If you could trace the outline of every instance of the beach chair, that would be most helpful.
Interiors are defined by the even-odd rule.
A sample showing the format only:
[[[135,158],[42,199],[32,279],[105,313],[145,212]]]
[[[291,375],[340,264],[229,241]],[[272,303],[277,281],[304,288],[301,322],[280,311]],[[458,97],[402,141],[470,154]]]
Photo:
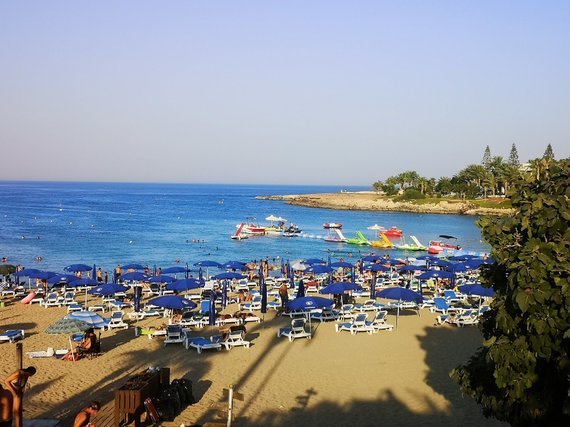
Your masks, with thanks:
[[[430,307],[430,311],[434,313],[439,311],[442,315],[446,315],[450,307],[448,303],[444,298],[440,297],[435,297],[433,300],[433,306]]]
[[[340,316],[339,312],[330,308],[324,308],[319,311],[320,312],[315,312],[311,313],[311,319],[317,320],[321,322],[324,322],[332,320],[338,320]]]
[[[348,320],[352,319],[357,316],[356,315],[353,310],[354,310],[354,305],[352,304],[342,304],[342,305],[339,311],[339,316],[341,320]]]
[[[0,341],[8,341],[11,343],[24,338],[25,333],[24,330],[6,330],[6,331],[0,334]]]
[[[386,323],[387,314],[387,310],[381,310],[376,313],[376,314],[372,321],[366,321],[366,324],[373,327],[375,331],[385,330],[392,331],[394,327],[393,325],[389,324]]]
[[[380,309],[380,305],[374,300],[373,299],[369,299],[367,300],[361,304],[357,304],[354,306],[355,310],[359,311],[360,312],[377,311]]]
[[[115,311],[111,313],[111,316],[106,323],[106,325],[107,329],[118,328],[120,328],[127,329],[129,325],[123,320],[124,314],[122,311]]]
[[[230,327],[224,340],[221,335],[215,336],[210,339],[214,342],[218,342],[226,348],[227,351],[234,347],[238,346],[242,346],[248,349],[250,345],[250,341],[245,340],[246,332],[245,328],[240,325]]]
[[[67,312],[70,313],[83,310],[83,308],[80,304],[76,303],[72,303],[72,304],[67,305]]]
[[[336,332],[345,331],[350,331],[351,335],[355,335],[359,332],[366,332],[370,334],[375,333],[375,328],[371,324],[367,324],[367,313],[358,313],[350,322],[336,323],[335,328]]]
[[[478,324],[479,320],[479,314],[478,310],[474,309],[467,309],[460,313],[456,318],[454,323],[461,327],[468,325],[473,325]]]
[[[201,354],[203,350],[211,349],[215,349],[220,351],[222,346],[219,342],[213,341],[204,337],[188,337],[185,341],[185,348],[188,349],[191,347],[196,349],[198,354]]]
[[[311,332],[306,330],[306,318],[296,318],[291,321],[291,326],[284,328],[280,328],[277,333],[277,337],[288,337],[290,342],[297,338],[304,338],[311,339],[312,337]]]
[[[184,343],[186,337],[186,333],[180,324],[173,325],[168,325],[166,328],[166,336],[164,342],[165,345],[169,344],[180,343]]]
[[[455,291],[451,290],[445,290],[444,293],[443,297],[449,305],[452,305],[461,302],[461,299],[456,295]]]
[[[42,358],[53,357],[55,354],[54,348],[50,347],[46,350],[38,351],[25,352],[28,354],[29,358]]]
[[[62,305],[63,305],[67,306],[75,303],[75,292],[67,291],[63,296]]]
[[[252,298],[251,302],[242,304],[240,306],[240,310],[247,310],[251,312],[255,310],[261,310],[261,302],[262,298],[261,295],[254,295]]]
[[[57,293],[58,292],[50,292],[46,297],[43,302],[43,305],[45,308],[54,306],[61,307],[62,303],[62,301]]]

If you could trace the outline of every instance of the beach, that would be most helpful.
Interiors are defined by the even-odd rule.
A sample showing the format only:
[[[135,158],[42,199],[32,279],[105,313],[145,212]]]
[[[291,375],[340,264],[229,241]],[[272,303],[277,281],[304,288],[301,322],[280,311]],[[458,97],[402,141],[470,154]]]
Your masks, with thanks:
[[[401,201],[393,201],[373,191],[364,191],[352,192],[343,191],[336,193],[328,193],[293,195],[281,195],[261,196],[257,198],[264,200],[281,200],[293,205],[325,209],[377,211],[406,212],[432,214],[488,215],[507,215],[511,213],[512,209],[492,208],[483,208],[469,202],[458,200],[442,200],[437,203],[423,203],[419,204]]]
[[[278,328],[290,325],[291,319],[269,310],[262,323],[247,323],[247,339],[251,341],[251,348],[237,347],[227,351],[207,350],[200,354],[179,344],[164,345],[162,337],[135,336],[135,327],[158,327],[168,319],[153,317],[130,323],[129,328],[101,332],[102,355],[69,363],[52,357],[29,359],[24,353],[24,366],[33,365],[39,371],[30,380],[25,393],[25,419],[61,419],[60,425],[70,425],[76,413],[93,400],[99,400],[107,410],[113,406],[114,391],[125,383],[128,378],[152,366],[169,367],[171,380],[184,377],[192,380],[197,403],[185,408],[173,422],[163,422],[164,427],[216,422],[216,402],[222,401],[223,389],[233,385],[235,390],[244,395],[244,402],[236,401],[234,426],[369,426],[391,423],[406,426],[454,426],[494,426],[503,424],[484,418],[475,402],[461,395],[459,388],[449,377],[449,371],[469,358],[481,343],[481,335],[476,327],[435,326],[435,314],[424,308],[418,314],[414,311],[401,313],[396,330],[369,334],[336,333],[333,322],[321,323],[313,322],[313,338],[293,340],[277,337]],[[48,326],[68,313],[65,307],[41,308],[38,304],[26,305],[5,299],[7,306],[0,309],[0,329],[25,329],[24,352],[68,347],[68,337],[48,335],[44,332]],[[0,343],[0,356],[3,361],[0,374],[4,378],[15,369],[15,343]],[[210,336],[219,332],[219,327],[208,327],[193,330],[192,335]],[[395,314],[390,312],[387,323],[396,324]],[[237,310],[236,304],[227,307],[224,312],[231,313]],[[95,304],[95,297],[90,297],[89,304]]]

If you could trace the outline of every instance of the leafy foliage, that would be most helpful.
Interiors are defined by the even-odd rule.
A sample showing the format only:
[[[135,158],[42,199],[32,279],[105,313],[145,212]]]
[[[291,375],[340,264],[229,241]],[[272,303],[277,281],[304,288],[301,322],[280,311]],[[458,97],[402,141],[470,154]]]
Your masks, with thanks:
[[[513,143],[511,149],[508,162],[509,165],[517,166],[520,164],[518,155],[518,151],[515,143]]]
[[[554,153],[551,144],[549,143],[544,153],[543,158],[548,159],[554,159]]]
[[[460,384],[464,393],[472,397],[483,407],[484,413],[517,426],[547,426],[570,425],[570,276],[570,232],[568,228],[570,217],[569,201],[570,193],[570,160],[555,161],[550,159],[542,159],[534,164],[534,170],[514,184],[511,202],[516,211],[512,217],[484,218],[479,222],[484,237],[493,249],[491,254],[496,262],[482,273],[483,283],[494,288],[496,295],[490,311],[485,314],[479,326],[485,339],[484,345],[466,364],[453,370],[450,376]]]
[[[402,200],[402,201],[409,200],[423,199],[426,197],[420,190],[413,188],[407,188],[402,195],[394,199],[395,201]]]
[[[491,151],[488,145],[487,145],[485,149],[484,153],[481,164],[486,168],[491,161]]]

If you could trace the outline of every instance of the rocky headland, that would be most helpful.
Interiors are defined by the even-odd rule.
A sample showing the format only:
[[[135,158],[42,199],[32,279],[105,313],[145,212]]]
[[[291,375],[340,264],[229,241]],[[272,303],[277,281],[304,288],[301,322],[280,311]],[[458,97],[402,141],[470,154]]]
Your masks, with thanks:
[[[417,203],[406,201],[394,201],[379,194],[372,192],[347,192],[297,195],[267,196],[258,196],[257,199],[268,200],[278,200],[285,201],[289,204],[310,207],[328,209],[351,210],[384,211],[392,211],[437,214],[485,215],[502,216],[511,214],[513,209],[480,207],[468,201],[442,199],[437,203]]]

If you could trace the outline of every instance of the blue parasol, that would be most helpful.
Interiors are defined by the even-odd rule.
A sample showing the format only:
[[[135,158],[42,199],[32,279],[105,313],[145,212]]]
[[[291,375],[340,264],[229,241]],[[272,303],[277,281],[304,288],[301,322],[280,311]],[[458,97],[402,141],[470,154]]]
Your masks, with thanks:
[[[165,275],[157,275],[146,278],[144,281],[150,283],[169,283],[174,281],[175,280],[173,277]]]
[[[450,279],[454,277],[453,273],[441,270],[428,270],[416,277],[421,280],[426,280],[431,278],[435,278]]]
[[[215,326],[216,314],[216,309],[215,305],[216,295],[214,291],[212,290],[210,294],[210,298],[209,317],[209,325],[211,326]]]
[[[107,325],[104,318],[98,314],[90,311],[76,311],[65,316],[65,319],[74,319],[82,321],[88,324],[93,328],[102,329]]]
[[[214,276],[213,275],[213,279],[219,280],[230,279],[244,279],[246,276],[236,272],[225,272]]]
[[[305,290],[304,281],[302,278],[299,282],[297,291],[296,298],[306,297],[305,296]]]
[[[259,271],[259,281],[261,297],[261,313],[265,314],[267,311],[267,288],[264,277],[262,268],[260,268]]]
[[[147,275],[141,272],[135,271],[134,272],[130,272],[123,274],[119,277],[120,280],[127,281],[146,281],[150,276]]]
[[[319,291],[319,293],[324,294],[341,294],[345,292],[345,291],[362,290],[360,286],[354,283],[350,282],[336,282],[327,286]]]
[[[165,274],[187,273],[188,269],[184,267],[178,266],[171,266],[173,267],[168,267],[164,269],[162,269],[162,273]]]
[[[196,308],[197,306],[195,303],[183,297],[175,295],[165,295],[150,300],[148,303],[156,306],[171,309],[183,309],[190,310]]]
[[[73,272],[82,272],[91,271],[92,267],[85,264],[74,264],[64,267],[64,271]]]
[[[399,316],[400,310],[400,303],[403,301],[410,302],[414,302],[420,304],[424,301],[421,295],[409,289],[401,287],[391,287],[380,290],[376,293],[377,297],[394,300],[397,300],[399,303],[397,307],[397,311],[396,328],[398,327]]]
[[[128,288],[124,286],[112,283],[100,285],[88,291],[89,294],[94,295],[103,296],[112,295],[116,293],[123,292],[127,292]]]
[[[122,269],[125,270],[144,270],[146,267],[140,264],[134,263],[129,263],[131,264],[126,264],[122,266]]]
[[[201,286],[198,280],[191,278],[187,279],[180,279],[167,284],[166,287],[167,290],[172,290],[178,292],[182,292],[193,289],[197,289]]]

